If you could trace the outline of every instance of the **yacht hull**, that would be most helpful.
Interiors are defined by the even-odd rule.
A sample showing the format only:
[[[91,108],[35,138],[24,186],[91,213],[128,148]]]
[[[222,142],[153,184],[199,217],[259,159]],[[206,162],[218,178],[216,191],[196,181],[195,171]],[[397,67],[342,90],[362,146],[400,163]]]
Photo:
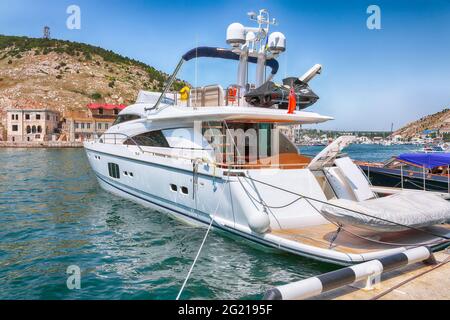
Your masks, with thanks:
[[[170,169],[161,167],[156,163],[141,163],[131,158],[126,158],[92,149],[87,149],[88,158],[95,173],[100,186],[108,192],[170,216],[187,224],[197,226],[208,226],[212,223],[213,228],[264,246],[312,259],[337,265],[350,265],[374,259],[405,250],[407,248],[401,247],[376,251],[370,251],[358,253],[342,252],[326,247],[319,247],[293,239],[291,235],[283,236],[276,232],[257,233],[252,231],[247,225],[233,221],[225,216],[214,216],[214,209],[208,209],[218,207],[213,194],[198,194],[204,203],[203,207],[206,211],[196,209],[194,200],[182,198],[186,201],[191,201],[191,205],[170,200],[161,189],[168,184],[167,177],[171,177]],[[131,172],[139,172],[148,174],[140,180],[147,181],[153,176],[158,182],[157,187],[151,188],[146,183],[142,184],[137,183],[133,185],[110,177],[104,172],[110,162],[118,163],[122,167]],[[226,206],[222,209],[232,211],[231,206],[237,206],[236,199],[227,198],[229,183],[221,179],[206,176],[199,180],[204,184],[213,179],[219,186],[216,190],[226,190],[222,195],[216,194],[215,198],[225,195]],[[173,175],[177,176],[180,184],[192,183],[192,173],[178,169],[174,169]]]

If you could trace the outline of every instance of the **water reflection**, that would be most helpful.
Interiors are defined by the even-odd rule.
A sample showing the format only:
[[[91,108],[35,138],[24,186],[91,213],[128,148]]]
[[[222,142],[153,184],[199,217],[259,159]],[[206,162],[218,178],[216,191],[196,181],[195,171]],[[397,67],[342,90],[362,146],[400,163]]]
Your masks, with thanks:
[[[78,149],[50,150],[0,149],[0,252],[0,299],[175,299],[204,235],[205,229],[190,227],[157,212],[114,196],[101,190],[92,174],[83,151]],[[182,298],[199,299],[215,299],[259,298],[266,289],[274,284],[284,283],[331,270],[331,266],[285,254],[218,232],[211,233]],[[81,291],[71,291],[66,288],[66,268],[70,265],[78,265],[82,271]]]

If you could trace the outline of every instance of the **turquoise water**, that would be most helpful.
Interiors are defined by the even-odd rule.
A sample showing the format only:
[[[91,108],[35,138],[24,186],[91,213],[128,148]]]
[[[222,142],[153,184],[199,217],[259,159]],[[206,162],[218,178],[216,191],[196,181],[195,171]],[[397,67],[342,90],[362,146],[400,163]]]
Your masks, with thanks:
[[[371,145],[352,145],[347,148],[343,150],[343,153],[347,153],[352,159],[357,160],[375,162],[381,162],[386,160],[395,155],[402,154],[400,153],[416,152],[420,150],[420,147],[416,145],[397,145],[393,146]],[[299,148],[301,153],[307,155],[314,156],[319,152],[325,147],[318,147],[306,146]]]
[[[162,214],[104,192],[98,185],[91,171],[83,150],[50,150],[0,149],[0,299],[175,299],[204,235],[206,229],[189,227]],[[266,289],[274,285],[301,279],[332,270],[336,267],[272,250],[219,232],[211,232],[182,297],[188,299],[258,299]],[[393,147],[353,146],[347,151],[356,158],[370,160],[384,160],[392,155],[410,149]],[[81,268],[81,289],[69,290],[66,284],[67,277],[66,270],[71,264]],[[304,153],[317,153],[321,148],[301,148]]]

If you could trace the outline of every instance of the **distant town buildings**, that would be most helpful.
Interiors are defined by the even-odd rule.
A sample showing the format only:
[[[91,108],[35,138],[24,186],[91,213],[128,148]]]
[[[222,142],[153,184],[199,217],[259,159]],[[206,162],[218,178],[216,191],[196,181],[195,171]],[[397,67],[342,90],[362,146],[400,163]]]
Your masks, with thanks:
[[[76,142],[80,142],[93,139],[99,136],[109,129],[112,126],[120,111],[127,107],[124,105],[98,104],[89,104],[86,110],[79,112],[70,112],[66,114],[63,127],[64,136],[62,138],[67,141]]]
[[[51,139],[55,139],[55,135],[58,131],[58,124],[60,120],[59,112],[57,112],[45,109],[40,110],[24,109],[11,109],[7,111],[7,141],[14,142],[36,142],[51,141]]]
[[[7,141],[13,143],[28,143],[49,141],[68,142],[80,142],[93,139],[101,135],[111,127],[120,111],[127,107],[123,105],[96,104],[88,104],[85,110],[66,112],[62,118],[58,112],[46,109],[11,109],[7,110],[7,117],[6,128],[0,127],[0,141]]]

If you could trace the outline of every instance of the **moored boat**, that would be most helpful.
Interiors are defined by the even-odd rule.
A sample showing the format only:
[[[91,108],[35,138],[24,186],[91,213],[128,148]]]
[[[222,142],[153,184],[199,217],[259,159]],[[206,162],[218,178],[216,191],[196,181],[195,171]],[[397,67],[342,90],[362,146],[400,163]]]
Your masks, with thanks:
[[[291,77],[283,84],[269,86],[279,68],[276,58],[286,50],[286,38],[279,32],[269,33],[269,26],[273,25],[266,10],[261,10],[258,16],[253,16],[259,27],[245,27],[239,23],[231,24],[227,31],[227,42],[232,49],[204,47],[195,48],[183,55],[162,94],[153,93],[141,94],[137,103],[126,108],[119,115],[115,124],[99,139],[84,144],[89,162],[101,186],[109,192],[173,216],[188,223],[222,230],[260,244],[306,257],[343,265],[362,262],[404,251],[411,247],[426,245],[435,251],[450,245],[450,205],[441,194],[397,190],[381,201],[357,166],[347,157],[340,158],[340,151],[353,141],[354,137],[340,137],[313,159],[301,155],[293,143],[279,130],[279,126],[320,123],[332,120],[329,116],[302,110],[319,99],[308,89],[310,96],[305,100],[298,100],[299,94],[320,71],[322,67],[314,67],[296,81]],[[184,88],[181,96],[173,92],[172,83],[185,63],[200,58],[212,58],[238,61],[237,84],[222,86],[217,84],[194,88]],[[396,213],[396,205],[407,204],[412,211],[416,205],[430,217],[421,217],[410,212]],[[256,63],[256,74],[253,84],[248,75],[248,63]],[[367,225],[361,217],[372,217],[369,228],[360,228]],[[418,198],[433,202],[425,208]],[[271,73],[264,72],[270,66]]]
[[[375,186],[409,189],[433,191],[446,192],[450,193],[450,153],[407,153],[393,157],[384,163],[356,162],[367,176],[371,183]]]

